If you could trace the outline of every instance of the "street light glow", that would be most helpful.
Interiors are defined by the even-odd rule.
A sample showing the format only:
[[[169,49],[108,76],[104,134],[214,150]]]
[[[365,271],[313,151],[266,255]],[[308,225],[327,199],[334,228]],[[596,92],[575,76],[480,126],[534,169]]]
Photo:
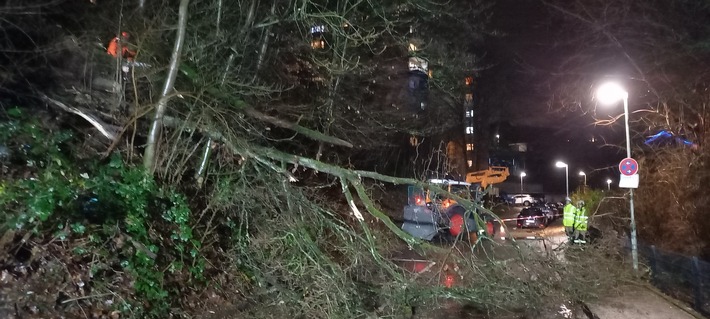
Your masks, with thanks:
[[[520,191],[522,194],[524,189],[523,184],[523,178],[527,176],[528,175],[524,172],[521,172],[520,175]]]
[[[600,86],[597,91],[597,98],[599,102],[603,104],[608,105],[612,104],[622,99],[628,98],[628,93],[618,84],[613,82],[609,82]]]
[[[582,171],[580,171],[579,174],[581,176],[586,176],[586,174]]]
[[[528,175],[524,172],[523,172],[519,175],[522,177],[526,177]]]
[[[559,168],[567,167],[569,166],[565,163],[561,161],[557,161],[555,165],[557,166],[555,167],[561,167]]]

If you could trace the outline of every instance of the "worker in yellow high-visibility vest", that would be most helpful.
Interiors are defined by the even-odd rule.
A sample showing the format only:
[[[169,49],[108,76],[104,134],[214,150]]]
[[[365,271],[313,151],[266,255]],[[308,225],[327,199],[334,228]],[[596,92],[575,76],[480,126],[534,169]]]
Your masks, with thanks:
[[[572,200],[567,196],[565,199],[565,205],[563,209],[563,225],[567,236],[570,242],[574,240],[574,223],[576,211],[576,207],[572,204]]]
[[[586,238],[588,226],[588,218],[584,200],[578,201],[574,221],[574,243],[582,244],[586,243]]]

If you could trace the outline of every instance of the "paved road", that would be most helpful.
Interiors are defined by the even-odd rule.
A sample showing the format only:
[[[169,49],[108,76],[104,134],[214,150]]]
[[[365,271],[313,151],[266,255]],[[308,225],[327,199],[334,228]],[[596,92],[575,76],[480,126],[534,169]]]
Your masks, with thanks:
[[[610,295],[592,304],[589,304],[590,310],[601,319],[687,319],[702,318],[701,316],[679,302],[659,292],[653,287],[631,286],[619,287],[617,294]]]
[[[647,287],[631,285],[621,289],[617,289],[615,293],[593,303],[589,304],[591,311],[600,319],[684,319],[701,318],[695,312],[670,297],[664,295],[651,287]],[[562,223],[561,216],[544,229],[518,229],[514,219],[523,207],[506,207],[499,211],[499,217],[505,220],[510,234],[521,245],[527,246],[538,251],[549,252],[567,240]],[[559,258],[564,258],[564,250],[555,252]]]
[[[504,220],[508,231],[508,235],[512,236],[515,240],[538,240],[545,239],[557,243],[563,242],[566,238],[562,224],[561,216],[559,216],[546,227],[541,229],[535,229],[529,228],[521,229],[517,228],[516,217],[524,207],[518,206],[500,206],[496,210],[500,218]],[[500,235],[496,237],[500,240]]]

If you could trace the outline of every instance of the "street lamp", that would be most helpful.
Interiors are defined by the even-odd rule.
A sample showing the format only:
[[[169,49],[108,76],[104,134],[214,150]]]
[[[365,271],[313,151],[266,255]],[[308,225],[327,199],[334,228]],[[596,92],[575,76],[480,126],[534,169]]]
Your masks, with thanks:
[[[569,197],[569,179],[568,170],[568,166],[566,163],[559,161],[557,161],[555,165],[558,167],[562,168],[563,167],[565,168],[566,178],[566,197]]]
[[[587,178],[586,174],[582,171],[580,171],[579,174],[580,176],[584,176],[584,186],[586,186],[587,182]]]
[[[626,144],[627,158],[631,158],[631,149],[629,133],[628,95],[628,94],[619,84],[609,82],[600,86],[597,92],[597,97],[600,103],[605,104],[611,104],[621,99],[623,100],[625,123]],[[633,188],[629,188],[629,192],[630,213],[631,238],[632,252],[633,268],[638,271],[638,258],[636,232],[635,216],[634,211],[634,203]]]
[[[527,176],[528,175],[524,172],[521,172],[520,175],[520,187],[521,191],[519,192],[523,193],[523,178]]]
[[[607,180],[606,182],[608,186],[608,190],[610,190],[610,186],[612,182],[612,181],[611,179],[607,179]]]

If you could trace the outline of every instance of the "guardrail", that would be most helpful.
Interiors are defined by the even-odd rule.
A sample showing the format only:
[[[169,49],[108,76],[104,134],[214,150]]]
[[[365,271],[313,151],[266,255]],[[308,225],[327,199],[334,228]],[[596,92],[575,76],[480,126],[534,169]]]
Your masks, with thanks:
[[[710,262],[705,261],[700,259],[696,256],[686,256],[679,254],[658,249],[655,245],[650,245],[639,244],[639,255],[647,261],[651,272],[651,281],[653,285],[666,294],[691,305],[697,311],[706,316],[710,316]],[[626,249],[630,251],[630,247],[627,245]]]

